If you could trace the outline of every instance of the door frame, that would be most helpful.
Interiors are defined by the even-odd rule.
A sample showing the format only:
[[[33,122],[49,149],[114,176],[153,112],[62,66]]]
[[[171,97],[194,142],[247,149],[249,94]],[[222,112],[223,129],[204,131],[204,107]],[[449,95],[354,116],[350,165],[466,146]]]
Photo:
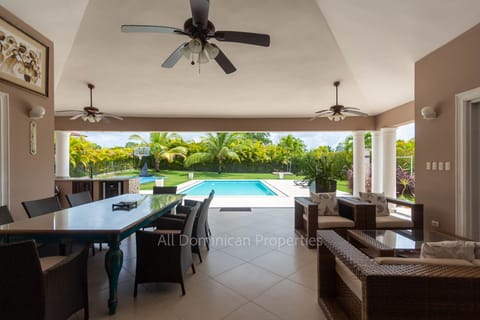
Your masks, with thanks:
[[[9,94],[0,91],[0,205],[10,205],[10,150],[9,127]]]

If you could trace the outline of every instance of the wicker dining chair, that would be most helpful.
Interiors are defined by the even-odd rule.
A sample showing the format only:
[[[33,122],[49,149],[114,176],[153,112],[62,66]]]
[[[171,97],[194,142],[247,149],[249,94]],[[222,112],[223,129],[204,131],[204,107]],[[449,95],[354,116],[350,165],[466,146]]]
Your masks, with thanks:
[[[34,240],[0,245],[0,319],[21,320],[25,319],[34,320],[64,320],[80,310],[84,309],[84,319],[89,319],[87,276],[87,259],[88,253],[87,246],[69,256],[54,256],[39,258]]]
[[[52,197],[35,200],[27,201],[23,201],[22,204],[29,218],[31,218],[50,213],[56,211],[63,209],[62,208],[58,199],[58,197],[54,196]]]
[[[153,194],[176,194],[177,192],[177,186],[154,186],[153,189]]]
[[[0,206],[0,225],[7,224],[13,222],[13,219],[7,206],[5,204],[4,206]]]
[[[65,196],[70,207],[73,207],[93,202],[93,200],[89,191],[82,191],[84,192],[80,192],[71,194],[66,194]],[[92,253],[93,257],[95,254],[95,248],[94,243],[91,244]],[[99,249],[101,252],[102,248],[102,244],[103,243],[99,242]]]
[[[189,268],[195,273],[193,262],[191,244],[192,228],[200,205],[199,204],[192,208],[183,223],[183,228],[179,230],[136,231],[136,244],[137,252],[134,291],[134,297],[137,297],[137,287],[139,283],[158,282],[167,282],[180,283],[183,295],[185,296],[184,275]]]
[[[208,198],[202,202],[198,201],[188,200],[190,205],[199,206],[199,210],[193,226],[192,237],[194,240],[192,246],[192,252],[198,255],[200,262],[203,262],[201,254],[201,246],[206,246],[207,250],[209,250],[209,237],[207,221],[209,207],[214,195],[213,189]],[[191,210],[192,206],[177,206],[177,215],[168,215],[160,217],[157,221],[157,228],[160,229],[172,229],[170,228],[180,229],[182,225],[185,213]]]

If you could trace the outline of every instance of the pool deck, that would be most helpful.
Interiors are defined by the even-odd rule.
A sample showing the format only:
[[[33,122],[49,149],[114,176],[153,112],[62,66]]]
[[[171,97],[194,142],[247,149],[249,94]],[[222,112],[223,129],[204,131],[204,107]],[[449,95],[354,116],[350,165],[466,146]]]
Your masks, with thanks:
[[[294,184],[294,180],[274,179],[271,180],[260,180],[263,182],[270,188],[278,194],[278,196],[220,196],[216,195],[213,199],[210,207],[216,208],[235,207],[249,207],[253,208],[272,207],[294,207],[294,197],[305,196],[309,196],[309,188],[298,186]],[[197,183],[201,182],[203,180],[192,180],[178,186],[178,193],[182,193],[182,191]],[[199,200],[203,200],[205,196],[186,196],[185,199]],[[344,192],[337,191],[338,196],[350,195]],[[146,191],[144,190],[140,193],[152,193],[152,191]]]

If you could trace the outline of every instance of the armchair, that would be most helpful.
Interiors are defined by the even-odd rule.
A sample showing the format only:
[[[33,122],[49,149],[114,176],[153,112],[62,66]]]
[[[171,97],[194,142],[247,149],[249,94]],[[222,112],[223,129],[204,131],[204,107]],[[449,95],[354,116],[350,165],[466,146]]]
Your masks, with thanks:
[[[347,229],[371,229],[375,228],[375,205],[373,204],[362,202],[359,199],[348,197],[337,198],[339,210],[339,216],[318,216],[318,204],[313,202],[309,198],[303,197],[295,197],[295,232],[306,241],[309,248],[315,248],[317,243],[316,238],[317,229],[333,229],[345,237]]]
[[[410,213],[411,215],[410,219],[403,219],[391,214],[387,216],[374,217],[368,217],[371,219],[375,219],[375,229],[423,229],[423,204],[414,203],[409,201],[393,198],[386,197],[387,205],[392,204],[410,209]]]

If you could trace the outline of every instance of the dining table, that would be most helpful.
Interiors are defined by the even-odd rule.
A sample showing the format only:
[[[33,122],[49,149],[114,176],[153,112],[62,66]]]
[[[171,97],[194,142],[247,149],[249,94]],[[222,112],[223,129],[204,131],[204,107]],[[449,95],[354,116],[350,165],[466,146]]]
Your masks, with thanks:
[[[57,211],[33,218],[18,221],[4,225],[0,225],[0,242],[10,242],[28,239],[32,239],[43,242],[56,242],[66,240],[79,241],[87,243],[98,242],[108,243],[109,248],[105,255],[105,267],[109,280],[109,291],[108,308],[110,314],[115,314],[118,302],[117,292],[119,275],[123,264],[123,253],[120,247],[121,241],[140,229],[152,223],[161,216],[175,208],[182,201],[184,194],[162,194],[158,195],[136,194],[124,194],[118,196]]]

